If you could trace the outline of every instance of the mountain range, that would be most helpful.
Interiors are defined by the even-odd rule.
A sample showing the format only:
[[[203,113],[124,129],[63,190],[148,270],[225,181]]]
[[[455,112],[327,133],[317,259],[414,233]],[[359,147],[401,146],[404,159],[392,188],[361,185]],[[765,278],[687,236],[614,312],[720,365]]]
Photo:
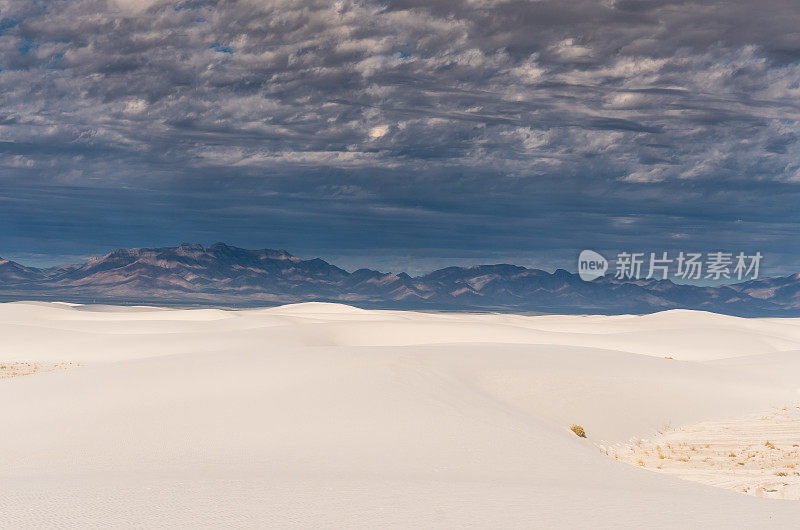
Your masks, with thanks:
[[[668,280],[620,281],[608,276],[588,283],[566,270],[546,271],[505,264],[449,267],[416,277],[364,269],[349,272],[318,258],[305,260],[282,250],[249,250],[218,243],[208,247],[186,243],[176,247],[120,249],[82,264],[39,269],[0,259],[0,300],[56,300],[77,302],[174,304],[187,305],[255,306],[308,301],[330,301],[375,308],[618,314],[625,313],[645,313],[678,308],[705,310],[741,316],[800,316],[800,274],[774,278],[764,278],[727,286],[707,287],[676,284]]]

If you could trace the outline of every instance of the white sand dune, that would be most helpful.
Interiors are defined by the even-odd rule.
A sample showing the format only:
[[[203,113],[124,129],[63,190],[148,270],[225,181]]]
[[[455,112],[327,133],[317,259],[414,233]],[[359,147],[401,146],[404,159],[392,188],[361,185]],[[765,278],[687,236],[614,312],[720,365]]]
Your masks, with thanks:
[[[0,380],[0,527],[104,526],[449,528],[612,527],[795,527],[800,517],[800,502],[757,498],[632,466],[606,456],[597,450],[684,426],[735,418],[800,402],[800,319],[743,319],[700,312],[673,311],[647,316],[528,316],[367,311],[334,304],[306,304],[242,311],[69,306],[65,304],[0,303],[0,363],[80,363],[80,367]],[[579,439],[568,428],[575,422],[585,427],[589,439]]]

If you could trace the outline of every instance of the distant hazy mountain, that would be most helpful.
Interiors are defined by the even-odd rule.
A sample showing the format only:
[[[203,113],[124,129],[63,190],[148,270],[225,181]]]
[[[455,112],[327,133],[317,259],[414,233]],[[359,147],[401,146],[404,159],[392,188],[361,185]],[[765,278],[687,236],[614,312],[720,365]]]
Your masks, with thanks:
[[[361,269],[350,273],[320,259],[303,260],[283,250],[247,250],[218,243],[208,247],[192,244],[163,248],[121,249],[82,264],[43,269],[30,268],[7,260],[0,260],[0,299],[35,299],[109,302],[252,305],[306,301],[338,301],[372,307],[429,309],[504,310],[579,313],[643,313],[675,308],[699,309],[745,316],[781,316],[800,315],[800,274],[779,278],[767,278],[724,287],[697,287],[652,280],[622,282],[606,277],[589,283],[564,270],[551,272],[504,264],[445,268],[419,277]]]
[[[38,280],[43,278],[42,272],[38,269],[23,266],[14,262],[0,258],[0,288],[5,284],[17,282],[26,282]]]
[[[797,310],[800,309],[800,272],[789,276],[773,278],[765,278],[753,280],[732,286],[733,289],[746,294],[751,297],[771,303],[784,308]]]

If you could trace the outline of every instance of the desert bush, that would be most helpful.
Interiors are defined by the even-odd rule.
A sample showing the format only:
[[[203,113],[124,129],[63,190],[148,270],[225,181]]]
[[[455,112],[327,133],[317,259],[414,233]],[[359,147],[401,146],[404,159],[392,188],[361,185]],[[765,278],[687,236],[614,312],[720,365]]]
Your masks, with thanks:
[[[586,438],[586,434],[584,428],[579,425],[575,424],[570,427],[571,431],[577,435],[578,436],[584,438]]]

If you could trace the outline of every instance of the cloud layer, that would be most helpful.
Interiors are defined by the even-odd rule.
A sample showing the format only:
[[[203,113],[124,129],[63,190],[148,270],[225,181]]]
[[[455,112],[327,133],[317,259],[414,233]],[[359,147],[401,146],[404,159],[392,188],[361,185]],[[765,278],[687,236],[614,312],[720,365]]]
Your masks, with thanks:
[[[138,212],[152,214],[152,226],[133,233],[173,238],[176,231],[157,223],[180,223],[213,197],[211,211],[245,227],[243,244],[260,236],[253,223],[299,212],[302,220],[277,238],[329,229],[328,250],[371,249],[386,229],[395,241],[385,246],[432,255],[481,253],[567,252],[597,241],[606,248],[667,245],[767,247],[789,264],[800,250],[795,240],[800,162],[800,15],[793,1],[576,0],[435,2],[219,1],[65,1],[40,3],[0,0],[0,181],[10,206],[2,216],[17,229],[2,242],[21,250],[37,237],[18,212],[24,194],[43,212],[52,205],[53,189],[85,189],[60,206],[96,208],[96,200],[123,200],[124,190],[154,191],[181,219],[145,204]],[[131,238],[122,216],[109,243]],[[218,232],[217,225],[199,223],[186,237]],[[74,228],[72,238],[95,240],[89,226]],[[470,235],[492,241],[470,244]],[[314,237],[294,246],[311,248]],[[586,234],[564,229],[571,222]]]

